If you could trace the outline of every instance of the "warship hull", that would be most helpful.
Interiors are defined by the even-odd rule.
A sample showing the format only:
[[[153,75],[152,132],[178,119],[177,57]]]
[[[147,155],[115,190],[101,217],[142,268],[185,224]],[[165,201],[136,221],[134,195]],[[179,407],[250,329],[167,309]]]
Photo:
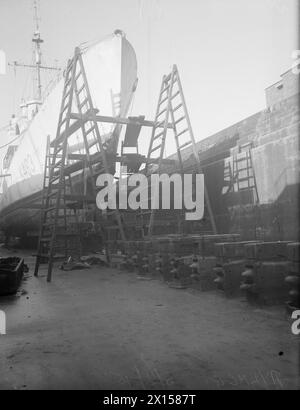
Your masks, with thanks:
[[[47,139],[49,135],[51,141],[55,138],[64,83],[63,76],[57,83],[31,120],[27,122],[18,139],[18,146],[8,167],[4,173],[9,175],[2,180],[2,194],[0,198],[0,219],[1,229],[8,235],[20,236],[37,230],[39,222],[39,210],[33,204],[40,198],[43,184]],[[123,34],[118,33],[112,35],[101,41],[82,50],[82,57],[94,107],[103,115],[110,116],[126,116],[130,107],[137,80],[137,67],[136,56],[133,48]],[[99,126],[103,142],[110,139],[118,140],[121,129],[118,125],[102,123]]]

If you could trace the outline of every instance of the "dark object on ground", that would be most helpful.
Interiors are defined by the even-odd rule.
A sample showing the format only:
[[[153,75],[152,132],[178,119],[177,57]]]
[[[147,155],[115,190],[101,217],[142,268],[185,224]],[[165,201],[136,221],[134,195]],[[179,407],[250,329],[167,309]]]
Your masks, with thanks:
[[[104,257],[102,258],[98,256],[94,256],[93,255],[89,256],[85,256],[81,257],[81,261],[84,262],[88,263],[89,265],[93,265],[108,266],[107,262],[104,262],[106,261],[102,259],[106,256],[102,256]]]
[[[82,269],[89,269],[90,267],[90,265],[88,263],[79,261],[75,261],[69,258],[69,260],[65,262],[64,261],[60,267],[60,269],[67,271]]]
[[[16,293],[19,287],[23,277],[24,269],[25,265],[24,264],[24,260],[20,258],[16,257],[10,257],[6,258],[0,258],[0,295],[5,295],[12,294]]]
[[[63,262],[60,268],[63,270],[67,271],[81,269],[87,269],[94,265],[107,266],[107,264],[101,257],[92,255],[87,255],[89,256],[84,256],[79,259],[81,260],[75,260],[70,257],[69,258],[66,262]]]

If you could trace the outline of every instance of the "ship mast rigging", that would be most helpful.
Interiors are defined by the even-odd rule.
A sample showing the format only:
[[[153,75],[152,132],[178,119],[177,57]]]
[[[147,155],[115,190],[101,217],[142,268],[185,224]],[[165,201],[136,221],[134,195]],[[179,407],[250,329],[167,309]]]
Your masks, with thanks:
[[[18,66],[19,67],[36,69],[37,81],[37,99],[40,103],[42,100],[42,90],[41,71],[44,70],[60,71],[61,69],[57,67],[42,65],[42,57],[41,44],[45,41],[41,37],[39,25],[39,20],[37,0],[34,0],[34,15],[35,29],[32,41],[35,45],[35,64],[25,64],[15,61],[11,63],[8,63],[9,66],[13,66],[15,70]]]
[[[37,80],[38,84],[38,100],[41,101],[42,95],[41,74],[41,60],[42,56],[41,49],[41,43],[43,43],[43,40],[41,39],[39,27],[39,20],[37,6],[37,0],[34,0],[34,12],[35,10],[34,17],[36,28],[32,41],[35,43],[36,59]]]

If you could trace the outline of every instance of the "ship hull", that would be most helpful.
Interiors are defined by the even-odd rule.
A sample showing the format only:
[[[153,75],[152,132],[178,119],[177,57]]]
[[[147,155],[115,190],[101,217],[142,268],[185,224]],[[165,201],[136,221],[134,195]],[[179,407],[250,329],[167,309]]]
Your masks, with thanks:
[[[44,102],[37,113],[20,135],[18,148],[6,173],[10,175],[2,181],[2,193],[0,201],[0,226],[6,233],[20,235],[25,232],[36,231],[39,223],[39,211],[34,204],[31,209],[30,204],[40,197],[43,184],[47,137],[50,136],[51,140],[55,138],[64,82],[64,78],[61,78]],[[89,47],[82,51],[82,57],[94,107],[103,115],[110,116],[126,116],[130,106],[136,85],[137,77],[137,67],[136,56],[133,48],[123,35],[119,33],[108,37],[104,40]],[[101,123],[99,127],[103,140],[114,139],[116,146],[121,129],[119,125]],[[76,139],[76,134],[72,138]]]

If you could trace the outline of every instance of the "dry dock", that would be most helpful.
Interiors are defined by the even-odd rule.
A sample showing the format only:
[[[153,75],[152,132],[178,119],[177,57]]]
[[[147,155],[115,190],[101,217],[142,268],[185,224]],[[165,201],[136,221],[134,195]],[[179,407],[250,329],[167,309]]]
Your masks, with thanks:
[[[169,288],[165,283],[157,280],[146,281],[138,280],[135,274],[97,266],[91,269],[64,272],[55,267],[53,283],[45,283],[46,265],[42,265],[39,278],[33,278],[34,258],[27,253],[25,260],[30,269],[18,295],[0,299],[0,308],[7,314],[7,334],[0,337],[0,388],[19,389],[226,389],[297,389],[298,339],[291,333],[289,321],[282,306],[262,309],[249,305],[241,299],[226,299],[214,291],[202,293],[195,290]],[[10,253],[2,250],[2,257]]]

